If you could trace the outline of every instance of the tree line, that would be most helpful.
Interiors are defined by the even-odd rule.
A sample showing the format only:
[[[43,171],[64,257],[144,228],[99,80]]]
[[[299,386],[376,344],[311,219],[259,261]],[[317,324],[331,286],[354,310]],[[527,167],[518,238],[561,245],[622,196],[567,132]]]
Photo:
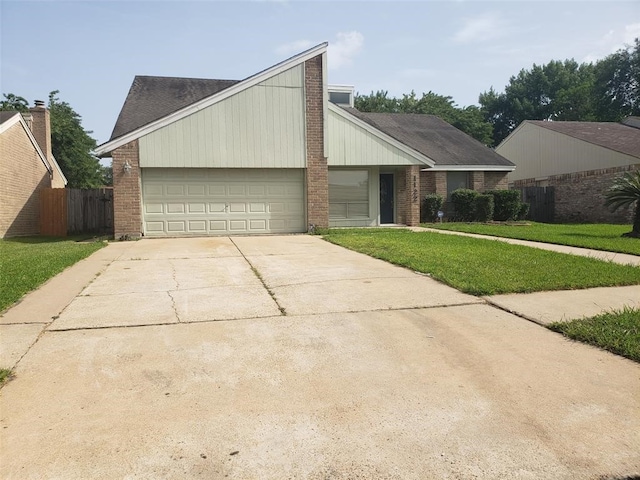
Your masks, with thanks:
[[[386,91],[373,92],[369,95],[356,95],[355,108],[366,112],[419,113],[436,115],[488,146],[496,146],[524,120],[587,121],[617,122],[628,116],[640,115],[640,40],[636,39],[633,45],[622,49],[594,63],[579,63],[572,59],[561,61],[554,60],[544,65],[534,65],[529,69],[523,69],[516,75],[511,77],[503,92],[497,92],[492,88],[480,94],[478,102],[480,106],[457,107],[452,97],[439,95],[430,91],[418,97],[414,91],[399,98],[389,97]]]

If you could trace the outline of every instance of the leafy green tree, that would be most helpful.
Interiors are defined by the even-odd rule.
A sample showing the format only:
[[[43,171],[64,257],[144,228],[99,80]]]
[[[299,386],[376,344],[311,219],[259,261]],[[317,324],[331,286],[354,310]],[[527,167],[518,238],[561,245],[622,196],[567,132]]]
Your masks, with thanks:
[[[50,92],[48,106],[51,117],[51,129],[52,151],[63,172],[68,180],[68,188],[95,188],[103,185],[103,171],[98,159],[91,152],[96,148],[96,140],[90,136],[91,132],[84,129],[81,123],[81,116],[66,102],[60,100],[57,95],[59,91]]]
[[[3,94],[4,98],[0,103],[0,111],[15,111],[26,112],[29,110],[28,101],[24,98],[10,93],[8,94]]]
[[[493,144],[497,145],[524,120],[587,121],[619,121],[628,115],[640,115],[640,41],[636,39],[634,45],[620,50],[595,63],[585,63],[579,64],[574,60],[552,61],[544,65],[533,65],[530,70],[522,69],[517,76],[512,76],[502,93],[496,92],[493,88],[480,94],[479,101],[484,118],[493,126]]]
[[[605,206],[609,207],[614,211],[622,207],[635,207],[634,217],[632,231],[623,235],[624,236],[640,238],[640,170],[633,172],[627,172],[615,180],[613,184],[605,194]]]
[[[439,95],[432,92],[424,93],[419,98],[413,90],[410,94],[404,94],[401,98],[389,97],[387,91],[380,91],[367,95],[357,95],[354,102],[355,107],[359,110],[365,112],[390,113],[410,113],[435,115],[471,136],[484,144],[489,144],[492,140],[492,125],[484,119],[482,111],[476,106],[460,108],[454,103],[452,97]]]
[[[593,94],[597,119],[601,121],[619,121],[627,116],[640,115],[640,40],[636,39],[633,46],[619,50],[600,61],[595,66],[595,78]]]
[[[112,166],[101,166],[102,176],[102,185],[105,186],[113,186],[113,171]]]

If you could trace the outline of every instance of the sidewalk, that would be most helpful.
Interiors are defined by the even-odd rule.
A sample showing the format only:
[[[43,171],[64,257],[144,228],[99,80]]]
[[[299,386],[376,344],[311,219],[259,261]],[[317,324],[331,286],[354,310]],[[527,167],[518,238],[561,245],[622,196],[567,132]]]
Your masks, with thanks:
[[[13,368],[37,340],[43,331],[67,306],[77,295],[114,261],[132,246],[135,242],[111,242],[106,246],[84,259],[69,267],[49,280],[37,289],[25,295],[22,300],[0,316],[0,368]]]
[[[612,310],[620,310],[626,307],[640,308],[640,285],[618,287],[605,287],[588,289],[541,292],[526,294],[512,294],[489,296],[483,297],[489,304],[539,324],[544,325],[559,321],[566,321],[594,316]],[[640,266],[640,256],[575,247],[468,233],[419,227],[410,227],[411,231],[422,232],[430,232],[501,241],[507,243],[563,253],[577,255],[628,265]]]

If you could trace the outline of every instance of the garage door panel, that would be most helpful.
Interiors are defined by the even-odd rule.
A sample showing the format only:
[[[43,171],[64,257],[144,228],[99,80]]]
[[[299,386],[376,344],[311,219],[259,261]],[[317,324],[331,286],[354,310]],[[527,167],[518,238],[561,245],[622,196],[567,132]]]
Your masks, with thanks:
[[[143,204],[145,234],[151,236],[224,234],[231,233],[288,233],[305,231],[304,190],[304,176],[302,170],[285,169],[279,170],[217,169],[149,169],[142,170]]]

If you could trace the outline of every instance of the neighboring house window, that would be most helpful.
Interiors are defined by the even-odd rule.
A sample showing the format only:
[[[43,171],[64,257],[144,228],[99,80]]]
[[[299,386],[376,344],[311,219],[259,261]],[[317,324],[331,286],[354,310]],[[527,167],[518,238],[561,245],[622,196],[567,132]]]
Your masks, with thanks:
[[[460,189],[464,189],[469,188],[469,172],[451,171],[447,173],[447,199],[451,199],[451,193],[455,190]]]
[[[369,218],[369,172],[366,170],[329,170],[328,174],[329,186],[329,217],[342,219],[351,218]]]

